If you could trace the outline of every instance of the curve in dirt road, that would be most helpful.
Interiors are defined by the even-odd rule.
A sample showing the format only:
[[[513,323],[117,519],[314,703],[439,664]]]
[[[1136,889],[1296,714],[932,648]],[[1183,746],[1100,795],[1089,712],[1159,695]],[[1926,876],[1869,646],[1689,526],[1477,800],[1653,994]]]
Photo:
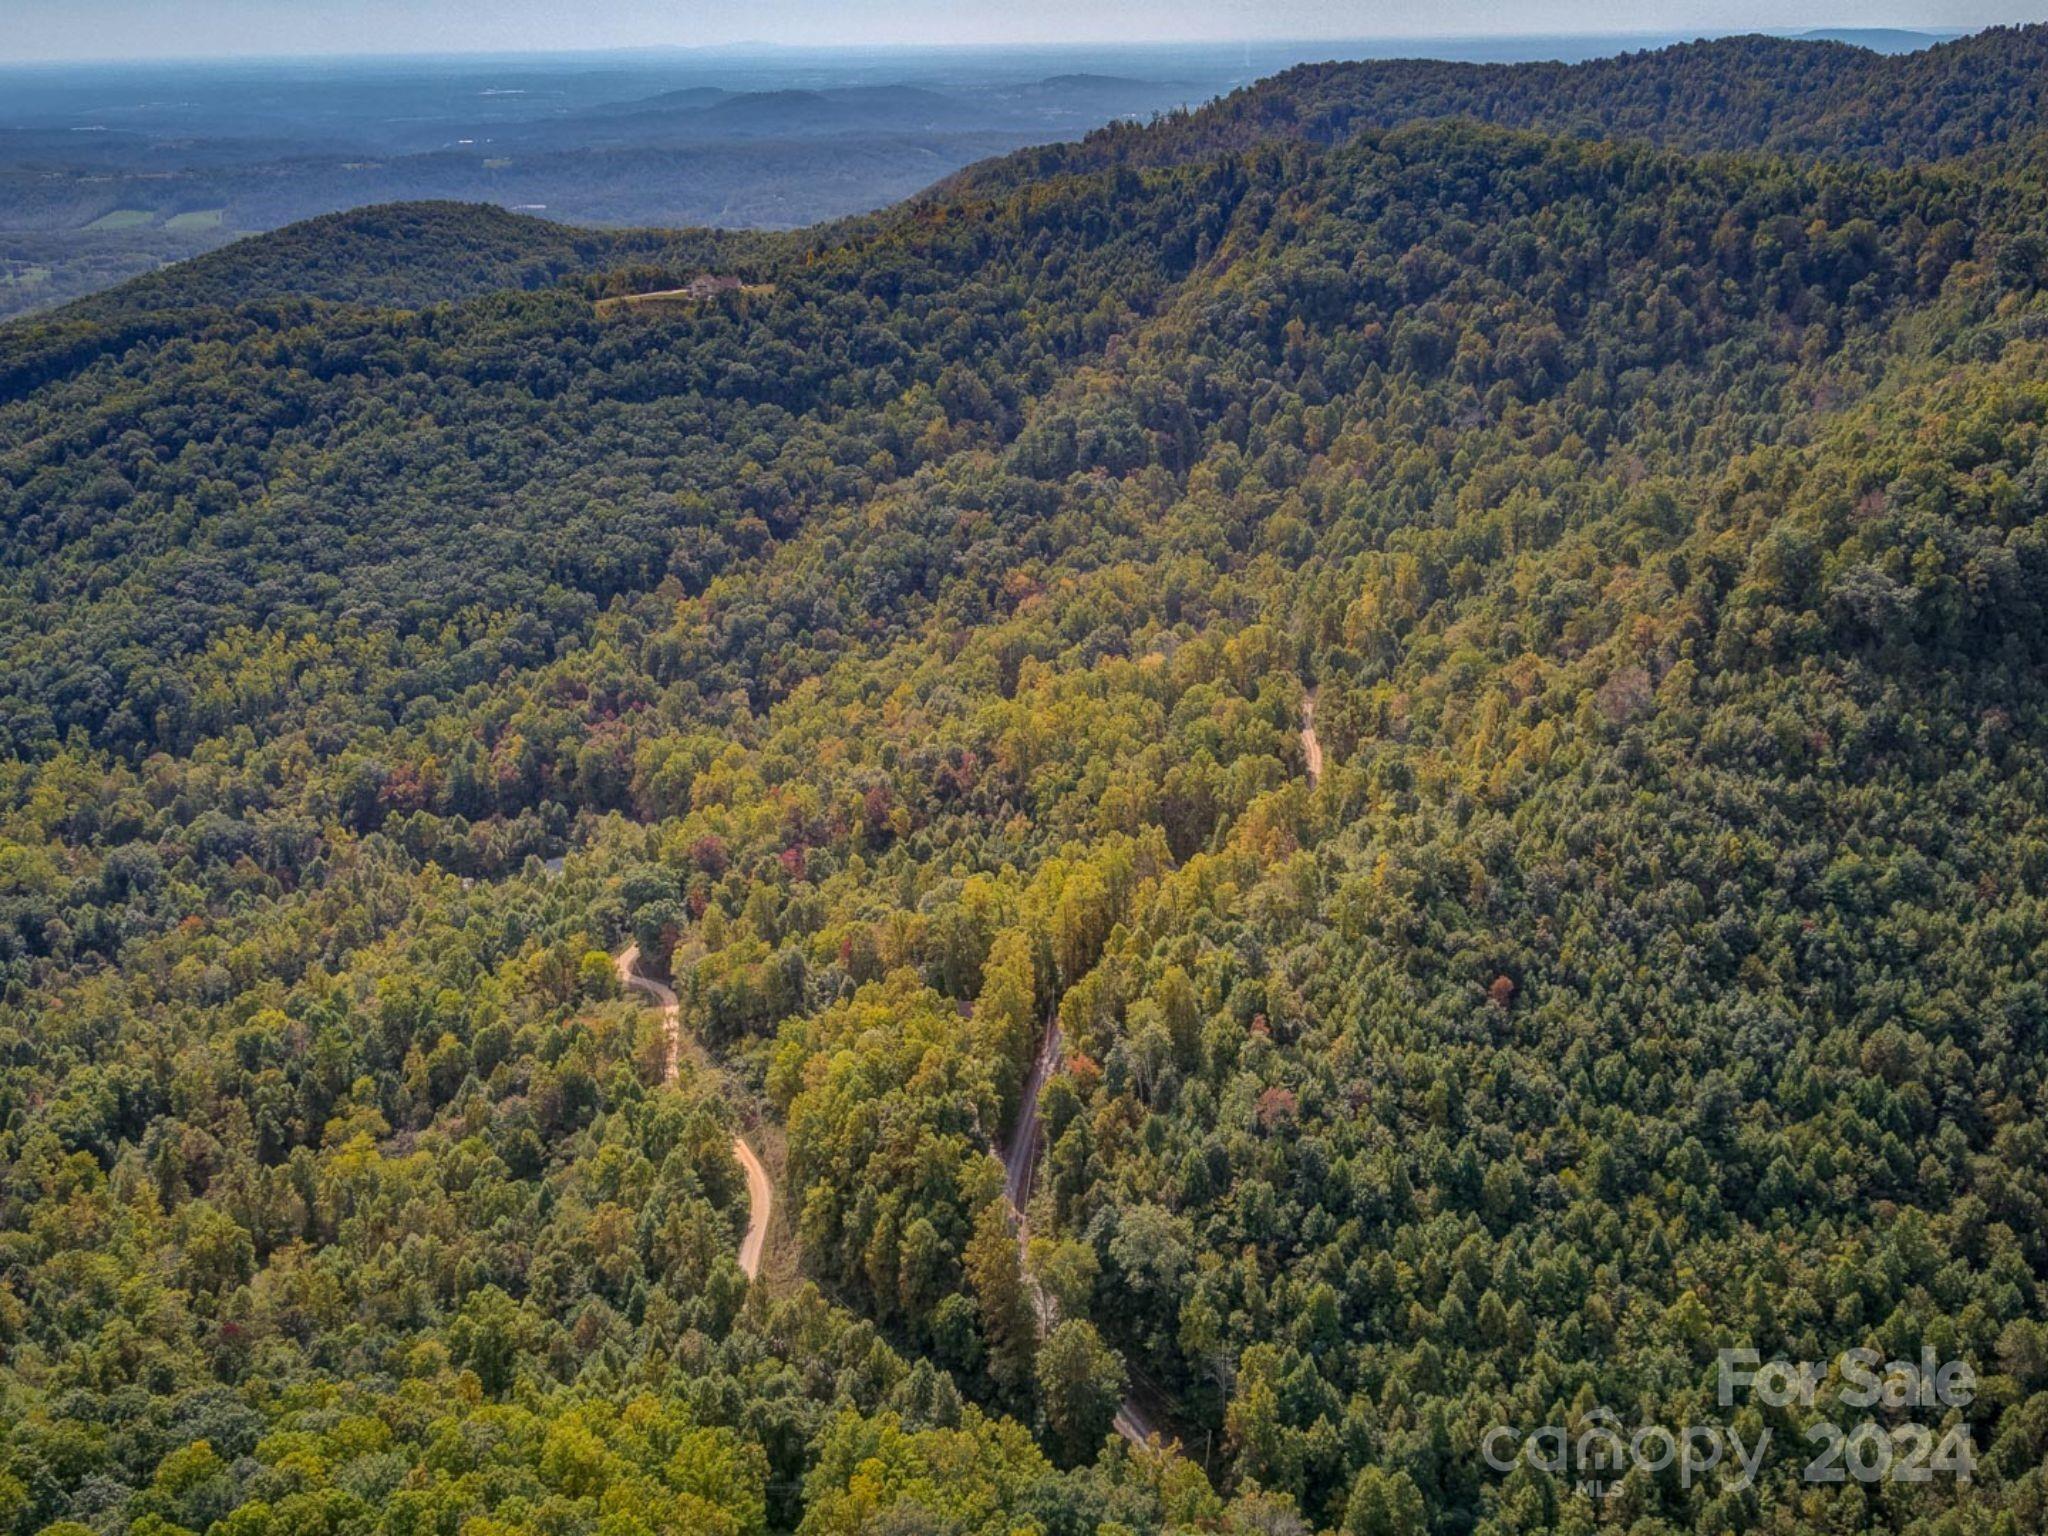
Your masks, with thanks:
[[[767,1171],[753,1151],[743,1139],[734,1137],[733,1150],[745,1172],[750,1204],[750,1219],[739,1250],[738,1264],[749,1281],[757,1277],[761,1266],[773,1196],[772,1186]]]
[[[1312,787],[1319,782],[1323,768],[1323,753],[1315,730],[1314,719],[1316,700],[1315,694],[1313,689],[1304,695],[1301,707],[1301,727],[1300,738],[1306,764],[1307,776]]]
[[[733,1150],[745,1173],[750,1206],[749,1223],[739,1250],[739,1266],[750,1281],[758,1276],[772,1207],[773,1191],[767,1172],[755,1153],[742,1138],[734,1137]],[[680,1040],[679,1001],[670,986],[636,971],[639,949],[634,943],[614,958],[620,984],[650,997],[662,1011],[668,1056],[663,1080],[674,1083],[679,1070]]]

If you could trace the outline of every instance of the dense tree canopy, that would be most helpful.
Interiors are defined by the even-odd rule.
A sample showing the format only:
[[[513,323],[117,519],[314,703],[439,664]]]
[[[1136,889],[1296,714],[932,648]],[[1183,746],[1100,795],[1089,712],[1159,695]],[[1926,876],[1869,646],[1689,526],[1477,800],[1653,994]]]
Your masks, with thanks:
[[[2048,700],[2048,196],[2033,154],[2040,31],[1896,66],[1833,47],[1755,41],[1599,65],[1588,93],[1624,106],[1755,85],[1752,128],[1641,143],[1625,117],[1464,122],[1438,65],[1308,72],[1251,97],[1343,128],[1301,135],[1245,103],[1017,161],[878,219],[783,238],[573,237],[454,207],[408,208],[284,232],[0,337],[0,1519],[20,1534],[985,1533],[2007,1532],[2048,1522]],[[1854,1346],[1972,1363],[1972,1481],[1809,1483],[1811,1409],[1741,1409],[1776,1435],[1755,1488],[1634,1475],[1606,1495],[1478,1457],[1489,1425],[1714,1422],[1717,1349],[1819,1361]],[[771,1262],[751,1285],[736,1260],[749,1203],[731,1137],[746,1128],[777,1176]],[[680,996],[682,1067],[609,958],[630,942]],[[1044,1138],[1024,1212],[1010,1210],[1000,1160],[1030,1099]],[[745,280],[656,305],[602,305],[709,271]],[[1886,70],[1898,111],[1843,117]],[[1120,1406],[1182,1449],[1120,1442]]]

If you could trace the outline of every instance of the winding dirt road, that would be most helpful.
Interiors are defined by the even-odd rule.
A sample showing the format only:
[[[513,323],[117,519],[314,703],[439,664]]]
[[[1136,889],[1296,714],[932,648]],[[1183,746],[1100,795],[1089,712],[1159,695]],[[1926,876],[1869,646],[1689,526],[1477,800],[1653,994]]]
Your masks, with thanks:
[[[1061,1032],[1056,1019],[1047,1024],[1041,1048],[1034,1060],[1024,1086],[1017,1122],[1003,1155],[1006,1198],[1018,1221],[1020,1248],[1028,1242],[1025,1220],[1037,1166],[1040,1136],[1038,1099],[1050,1074],[1060,1057]]]
[[[773,1188],[765,1168],[744,1139],[734,1137],[733,1152],[745,1172],[750,1206],[749,1224],[739,1250],[738,1264],[749,1280],[756,1278],[760,1269],[772,1208]],[[661,1009],[668,1048],[664,1080],[670,1082],[676,1081],[681,1046],[678,998],[668,985],[637,973],[638,945],[633,943],[614,959],[620,983],[651,998]]]
[[[1164,1444],[1165,1438],[1133,1399],[1126,1398],[1120,1405],[1114,1419],[1114,1429],[1130,1443],[1143,1446],[1156,1438]]]
[[[1304,695],[1301,707],[1301,717],[1302,723],[1300,739],[1306,763],[1307,776],[1312,788],[1319,782],[1323,768],[1323,753],[1315,730],[1314,719],[1316,700],[1315,694],[1312,689]]]
[[[995,1148],[1004,1169],[1006,1200],[1015,1219],[1020,1263],[1028,1263],[1029,1230],[1027,1213],[1040,1152],[1039,1098],[1046,1081],[1060,1060],[1062,1034],[1056,1018],[1050,1018],[1025,1083],[1017,1119],[1007,1142]],[[1153,1420],[1131,1395],[1126,1397],[1115,1414],[1114,1427],[1126,1440],[1141,1446],[1156,1438],[1163,1438]],[[1030,1279],[1028,1266],[1025,1275],[1041,1333],[1048,1331],[1058,1322],[1051,1299]]]

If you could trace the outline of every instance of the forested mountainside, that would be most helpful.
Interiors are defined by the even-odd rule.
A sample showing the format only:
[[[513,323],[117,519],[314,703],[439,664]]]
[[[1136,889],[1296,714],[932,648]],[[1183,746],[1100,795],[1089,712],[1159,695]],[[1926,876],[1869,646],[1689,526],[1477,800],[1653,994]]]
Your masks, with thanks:
[[[724,231],[604,230],[570,227],[484,205],[430,202],[386,204],[325,216],[228,246],[85,298],[33,325],[16,324],[0,362],[0,389],[17,394],[42,376],[30,371],[77,339],[101,350],[122,346],[129,335],[161,335],[192,328],[188,315],[169,330],[149,317],[204,308],[231,309],[266,300],[417,309],[507,290],[535,291],[570,284],[591,295],[636,291],[648,266],[720,267],[748,261],[757,237]]]
[[[1178,115],[1148,129],[1114,123],[1075,145],[1046,146],[961,172],[963,181],[1017,183],[1055,168],[1208,154],[1283,137],[1338,144],[1358,133],[1418,120],[1462,118],[1580,138],[1637,139],[1694,152],[1754,150],[1900,166],[2031,140],[2042,131],[2043,95],[2048,89],[2048,31],[2032,26],[1994,28],[1911,53],[1883,54],[1837,42],[1794,42],[1764,37],[1720,38],[1578,63],[1484,64],[1431,60],[1367,61],[1304,65],[1243,89],[1198,112]]]
[[[1131,1533],[1855,1532],[2012,1536],[2048,1525],[2048,771],[2047,195],[2031,142],[2035,78],[1928,65],[1966,142],[1860,120],[1829,153],[1723,153],[1452,120],[1372,127],[1368,94],[1339,145],[1196,118],[996,169],[883,218],[737,244],[646,235],[621,247],[444,205],[284,231],[0,338],[0,1519],[23,1536]],[[1852,1347],[1969,1363],[1975,1399],[1915,1421],[1976,1447],[1969,1478],[1811,1481],[1812,1427],[1864,1417],[1838,1401],[1717,1404],[1717,1351],[1826,1362]],[[1603,1485],[1481,1458],[1490,1427],[1593,1426],[1726,1424],[1763,1449],[1754,1483],[1637,1470]],[[1627,61],[1656,80],[1750,58],[1759,98],[1806,70],[1879,67],[1830,45],[1759,44]],[[749,1198],[736,1135],[774,1176],[766,1262],[740,1267]],[[617,978],[626,947],[680,995],[680,1039]],[[1342,76],[1312,72],[1264,88],[1303,117],[1330,110]]]
[[[665,248],[676,241],[647,230],[627,234],[572,228],[485,205],[391,204],[317,218],[178,264],[175,270],[148,275],[70,307],[66,319],[97,319],[205,305],[231,307],[259,299],[294,298],[416,308],[500,290],[550,287],[570,275],[623,264],[638,250]]]
[[[1069,138],[1101,123],[1206,101],[1302,57],[1286,45],[1210,46],[939,49],[578,51],[428,60],[393,55],[269,61],[254,67],[203,58],[42,69],[0,61],[0,318],[46,310],[244,236],[342,210],[425,200],[479,201],[577,224],[787,229],[888,206],[962,166],[1027,145]],[[327,224],[319,253],[300,247],[310,283],[349,265],[348,241]],[[573,237],[536,234],[528,273],[550,266],[543,246]],[[573,51],[591,39],[587,28],[566,28],[557,43]],[[578,256],[585,269],[608,259],[585,246]],[[1893,48],[1932,40],[1905,36],[1878,41]]]

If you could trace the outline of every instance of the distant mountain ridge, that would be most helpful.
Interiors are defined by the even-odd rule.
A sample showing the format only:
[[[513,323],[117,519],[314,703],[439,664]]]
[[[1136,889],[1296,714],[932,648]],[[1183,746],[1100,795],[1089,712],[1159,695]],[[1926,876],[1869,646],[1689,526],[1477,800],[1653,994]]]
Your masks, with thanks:
[[[1885,53],[1914,52],[1967,35],[1963,33],[1892,28],[1824,28],[1798,33],[1798,41],[1832,41]]]
[[[1210,74],[1207,87],[1081,70],[1011,80],[1001,60],[963,64],[959,75],[906,59],[911,78],[877,80],[859,60],[811,69],[735,65],[730,77],[649,92],[624,88],[663,78],[644,64],[614,74],[475,67],[441,81],[276,66],[274,94],[265,94],[264,76],[196,82],[182,108],[176,71],[164,84],[165,101],[149,93],[154,78],[115,74],[97,87],[89,71],[68,89],[0,69],[0,314],[50,304],[233,238],[356,206],[443,200],[474,201],[591,224],[789,228],[889,205],[959,167],[1026,144],[1069,138],[1110,119],[1150,114],[1212,95],[1238,76]]]
[[[1421,60],[1303,66],[1190,113],[1099,131],[1076,143],[1024,149],[968,168],[924,194],[918,207],[960,196],[987,196],[1036,178],[1117,164],[1160,165],[1274,139],[1337,143],[1365,130],[1431,117],[1471,116],[1504,126],[1586,135],[1621,124],[1656,142],[1685,147],[1704,135],[1715,149],[1783,149],[1833,125],[1853,130],[1844,152],[1888,164],[1915,158],[1933,143],[1966,153],[2038,130],[2048,71],[2048,26],[1997,29],[1907,57],[1886,57],[1839,42],[1753,37],[1697,43],[1578,65],[1470,65]],[[288,226],[86,302],[76,313],[107,314],[282,294],[395,305],[451,300],[497,288],[545,287],[567,274],[677,251],[681,236],[656,230],[600,231],[445,201],[383,205]],[[849,92],[686,93],[688,113],[817,106]],[[1845,118],[1825,104],[1856,96],[1873,78],[1889,81],[1882,106]],[[936,94],[907,87],[859,88],[870,98],[920,103]],[[708,235],[689,244],[694,254],[735,247]],[[1739,76],[1751,82],[1739,98],[1725,83]],[[1070,76],[1070,90],[1097,77]]]
[[[1164,164],[1279,138],[1334,145],[1362,132],[1423,120],[1464,117],[1501,126],[1587,138],[1637,139],[1686,151],[1759,151],[1897,165],[1992,150],[2040,133],[2048,92],[2048,24],[1994,28],[1912,53],[1887,55],[1839,41],[1752,36],[1714,39],[1578,63],[1473,64],[1420,59],[1302,65],[1150,129],[1111,124],[1075,145],[1032,150],[960,173],[963,185],[1012,185],[1052,171],[1115,163]]]

